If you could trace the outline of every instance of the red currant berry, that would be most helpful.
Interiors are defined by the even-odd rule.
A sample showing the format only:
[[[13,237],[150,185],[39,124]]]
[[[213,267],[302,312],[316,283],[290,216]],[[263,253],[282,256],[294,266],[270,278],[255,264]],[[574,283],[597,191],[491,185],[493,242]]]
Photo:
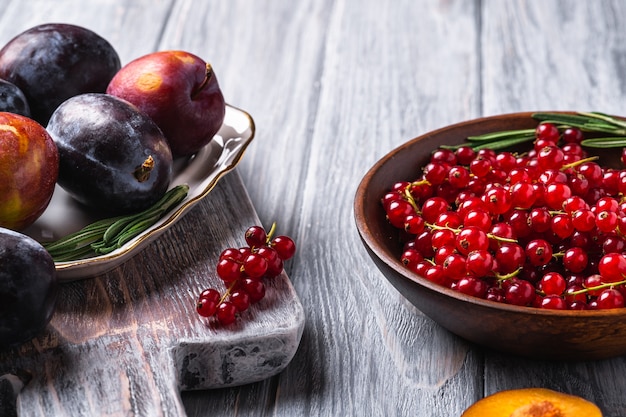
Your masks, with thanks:
[[[495,254],[495,259],[497,263],[499,272],[502,274],[509,274],[523,266],[526,258],[526,256],[523,248],[518,243],[504,242],[497,250]]]
[[[432,264],[428,261],[425,260],[416,264],[413,270],[415,273],[422,277],[426,277],[426,271]]]
[[[471,174],[479,178],[486,177],[492,169],[492,165],[490,160],[486,159],[475,159],[470,163],[469,167]]]
[[[563,310],[567,309],[567,304],[564,299],[557,295],[547,295],[541,299],[540,308],[547,309]]]
[[[535,131],[535,135],[536,139],[541,140],[546,140],[554,143],[558,142],[560,135],[558,128],[554,124],[546,122],[547,123],[542,123],[538,125]]]
[[[611,197],[603,197],[597,200],[595,204],[596,212],[607,211],[613,212],[617,212],[619,208],[619,202],[615,198]]]
[[[217,274],[224,282],[229,283],[237,280],[242,277],[241,264],[237,261],[230,258],[226,258],[219,261],[217,265]]]
[[[448,164],[435,162],[431,162],[424,167],[423,172],[424,179],[426,179],[429,183],[433,185],[437,185],[441,184],[445,181],[449,171],[450,167]]]
[[[483,277],[492,274],[494,260],[492,254],[487,250],[476,250],[469,253],[466,258],[466,269],[468,273],[476,277]]]
[[[440,229],[435,231],[432,235],[432,248],[436,249],[440,248],[444,246],[454,246],[456,241],[456,236],[453,230],[447,229]]]
[[[596,301],[598,309],[606,309],[623,308],[625,304],[623,294],[616,289],[609,288],[603,290],[598,296]]]
[[[547,146],[538,151],[537,158],[540,168],[545,169],[559,169],[562,167],[564,159],[564,154],[562,150],[557,146]]]
[[[460,279],[456,284],[455,289],[461,293],[480,298],[485,298],[487,293],[488,285],[482,280],[472,276],[468,276]]]
[[[518,182],[513,185],[509,190],[511,197],[512,206],[514,207],[526,209],[531,208],[535,202],[537,196],[534,188],[532,184],[527,182]]]
[[[489,239],[486,233],[481,228],[470,226],[461,230],[456,237],[456,247],[461,254],[466,255],[472,251],[481,250],[487,250],[489,247]]]
[[[437,219],[434,224],[437,226],[446,227],[453,229],[458,229],[462,222],[462,219],[459,214],[455,211],[448,211],[439,215]]]
[[[486,294],[485,299],[496,302],[504,303],[505,302],[505,298],[504,291],[503,289],[496,286],[492,286],[487,289],[487,293]]]
[[[582,248],[578,247],[573,247],[568,249],[567,249],[563,255],[562,261],[565,268],[571,272],[578,273],[584,271],[588,264],[588,256],[586,252]]]
[[[588,295],[594,297],[598,296],[602,289],[594,289],[603,284],[603,277],[598,274],[592,274],[584,279],[584,286],[587,290]]]
[[[607,234],[602,242],[602,246],[603,254],[614,253],[623,253],[626,249],[626,242],[623,238],[616,234]]]
[[[561,183],[553,183],[546,186],[544,198],[546,205],[550,208],[554,210],[559,210],[563,208],[563,204],[566,200],[572,196],[572,192],[568,185]]]
[[[552,217],[549,211],[546,207],[536,207],[530,210],[528,221],[531,228],[534,232],[542,233],[550,230]]]
[[[245,241],[249,246],[254,248],[264,246],[266,243],[267,236],[266,232],[263,227],[257,226],[252,226],[246,230],[245,235]]]
[[[233,260],[238,262],[243,261],[244,257],[244,255],[236,248],[226,248],[220,255],[219,260],[228,259]]]
[[[414,242],[414,246],[416,250],[426,258],[430,258],[430,257],[434,256],[434,252],[433,245],[432,241],[433,235],[430,230],[426,230],[420,234],[415,238]]]
[[[243,272],[248,276],[252,278],[260,278],[264,276],[268,269],[268,263],[266,259],[262,256],[257,253],[252,253],[247,256],[243,263]]]
[[[574,195],[564,201],[562,209],[567,213],[570,214],[578,210],[586,209],[590,208],[586,201],[582,197]]]
[[[595,223],[599,230],[605,233],[614,232],[618,225],[618,217],[617,213],[610,211],[602,211],[597,214],[595,218]]]
[[[580,129],[576,128],[567,128],[563,131],[562,136],[562,138],[565,143],[574,144],[580,144],[584,138],[584,134],[583,133]]]
[[[465,188],[469,182],[470,178],[470,173],[468,169],[462,166],[454,166],[449,170],[448,175],[448,181],[452,187],[459,189]]]
[[[556,272],[548,272],[540,279],[539,284],[540,289],[544,294],[549,295],[559,295],[563,294],[565,290],[567,285],[564,277],[560,273]]]
[[[473,226],[483,230],[489,230],[492,224],[492,220],[490,215],[485,210],[481,209],[472,209],[468,210],[463,219],[463,223],[464,227]]]
[[[456,153],[457,163],[461,165],[468,165],[474,159],[476,155],[476,151],[472,148],[468,146],[462,146],[456,149]]]
[[[547,264],[552,258],[553,253],[552,247],[548,242],[543,239],[534,239],[527,244],[525,248],[525,252],[529,263],[534,266],[542,266]]]
[[[410,234],[416,235],[422,232],[425,226],[425,222],[423,218],[419,215],[415,214],[416,215],[409,215],[405,218],[405,222],[404,227],[405,231]]]
[[[213,289],[208,289],[203,291],[199,297],[196,305],[196,309],[199,315],[205,317],[211,317],[216,313],[220,298],[220,294],[217,290]]]
[[[524,238],[532,233],[532,229],[529,223],[529,214],[527,210],[520,210],[516,209],[506,214],[505,217],[506,221],[511,225],[515,234],[518,238]]]
[[[433,162],[445,163],[451,165],[455,165],[457,162],[457,158],[453,150],[440,148],[434,151],[430,157],[430,161]]]
[[[242,312],[248,309],[250,305],[250,296],[246,292],[242,291],[236,291],[231,294],[229,300],[236,307],[237,311]]]
[[[442,265],[432,265],[425,271],[424,278],[432,282],[442,285],[444,284],[446,279],[444,271]]]
[[[594,187],[601,183],[603,176],[603,171],[600,165],[594,162],[586,162],[578,165],[578,173],[583,176],[588,180],[591,187]]]
[[[588,300],[587,299],[587,295],[584,289],[583,285],[577,284],[572,284],[566,288],[564,295],[567,302],[570,303],[570,309],[571,307],[571,303],[576,302],[580,302],[586,304]]]
[[[560,238],[565,239],[571,236],[574,231],[574,227],[571,220],[570,216],[566,214],[555,214],[552,218],[551,228],[554,234]]]
[[[466,258],[460,254],[454,253],[447,256],[444,260],[442,264],[445,276],[450,279],[455,281],[460,279],[466,275]]]
[[[501,187],[495,187],[488,190],[483,194],[481,198],[485,204],[488,211],[493,214],[502,214],[506,212],[511,209],[512,205],[512,201],[511,197],[509,193],[505,188]]]
[[[517,238],[512,227],[508,223],[500,222],[493,225],[490,230],[489,234],[491,238],[491,243],[490,247],[495,250],[499,247],[502,242],[510,240],[514,240]]]
[[[265,294],[265,286],[261,280],[250,278],[245,278],[242,282],[242,290],[246,292],[249,296],[252,303],[257,302],[264,298]]]
[[[616,253],[611,253],[603,256],[598,265],[598,271],[602,278],[602,282],[608,283],[621,281],[626,279],[626,258],[624,255]]]
[[[535,297],[535,291],[533,285],[527,281],[523,280],[515,280],[505,291],[505,299],[506,303],[514,305],[523,306],[527,306],[531,304]]]
[[[422,216],[426,222],[430,223],[434,223],[441,213],[445,212],[449,210],[449,204],[444,198],[435,196],[428,199],[422,204],[421,210]]]
[[[386,215],[388,220],[394,227],[399,228],[403,228],[407,216],[416,214],[412,205],[408,202],[404,200],[396,200],[389,203],[386,209]]]
[[[279,257],[278,252],[274,248],[267,246],[263,246],[257,249],[257,254],[265,258],[267,262],[267,270],[265,275],[269,278],[277,277],[283,270],[284,266],[283,260]],[[420,260],[424,258],[414,249],[413,250],[416,254],[420,256]]]
[[[296,251],[296,246],[293,240],[286,236],[277,236],[271,240],[271,245],[277,252],[279,256],[282,260],[287,260],[293,257]]]
[[[586,232],[591,231],[595,226],[596,217],[592,211],[588,209],[580,209],[575,211],[571,214],[571,218],[572,224],[575,229],[579,231]]]
[[[219,305],[217,309],[216,316],[220,324],[225,325],[229,325],[236,321],[236,317],[237,309],[231,302],[225,301]]]
[[[443,265],[444,262],[447,257],[453,254],[458,253],[456,250],[455,246],[451,245],[444,245],[446,246],[439,247],[436,251],[434,256],[432,260],[433,260],[435,264]]]

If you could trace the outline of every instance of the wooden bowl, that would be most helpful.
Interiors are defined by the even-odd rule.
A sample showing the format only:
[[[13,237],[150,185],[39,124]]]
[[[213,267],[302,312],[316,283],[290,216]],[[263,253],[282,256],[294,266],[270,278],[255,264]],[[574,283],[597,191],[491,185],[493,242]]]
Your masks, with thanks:
[[[572,311],[550,310],[509,305],[465,295],[456,291],[433,283],[408,270],[399,260],[402,247],[398,239],[398,231],[387,222],[380,199],[396,181],[411,180],[418,178],[432,151],[442,145],[460,144],[468,136],[504,130],[533,128],[539,123],[531,117],[532,113],[517,113],[477,119],[449,126],[415,138],[395,149],[378,161],[367,173],[362,180],[355,195],[354,210],[356,225],[363,243],[374,262],[388,280],[412,303],[427,316],[456,335],[482,346],[500,351],[533,358],[560,360],[595,360],[626,354],[626,309]],[[615,149],[612,162],[605,154],[602,163],[612,165],[616,164]]]

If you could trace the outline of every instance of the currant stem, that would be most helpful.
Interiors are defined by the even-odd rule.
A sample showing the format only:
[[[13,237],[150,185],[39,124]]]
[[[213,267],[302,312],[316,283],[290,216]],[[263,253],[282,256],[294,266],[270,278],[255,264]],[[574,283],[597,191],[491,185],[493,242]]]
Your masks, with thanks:
[[[408,185],[404,190],[404,195],[406,198],[408,203],[412,206],[415,211],[419,214],[420,212],[419,208],[414,198],[409,189],[411,185]]]
[[[225,292],[220,298],[219,304],[227,300],[227,299],[230,295],[238,280],[235,280],[228,286]]]
[[[563,165],[560,170],[566,170],[582,164],[588,162],[592,162],[597,160],[600,158],[597,156],[592,156],[590,157],[581,159],[577,161],[572,162],[568,164]]]
[[[276,228],[276,222],[273,222],[271,227],[268,233],[267,234],[266,242],[268,243],[270,242],[272,237],[275,232]]]
[[[504,281],[511,279],[515,277],[519,274],[522,269],[523,268],[519,268],[514,271],[508,274],[500,275],[502,274],[496,273],[495,272],[495,276],[497,280],[501,282]]]
[[[426,222],[425,226],[429,227],[435,230],[449,230],[457,234],[463,229],[453,228],[446,226],[442,226]],[[512,243],[518,243],[517,239],[508,238],[495,235],[491,233],[486,233],[488,238],[503,242]]]
[[[596,286],[580,289],[582,290],[573,291],[566,294],[567,296],[572,295],[576,295],[583,294],[590,291],[594,291],[607,288],[611,288],[619,285],[626,284],[626,279],[623,279],[625,280],[614,282],[608,283],[604,283]]]

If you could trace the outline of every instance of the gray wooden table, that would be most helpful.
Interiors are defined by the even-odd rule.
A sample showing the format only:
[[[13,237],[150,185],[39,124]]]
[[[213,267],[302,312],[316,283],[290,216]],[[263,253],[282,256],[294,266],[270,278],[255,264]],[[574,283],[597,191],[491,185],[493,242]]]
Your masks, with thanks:
[[[626,417],[626,359],[563,363],[524,359],[481,349],[445,331],[419,312],[388,284],[368,257],[358,238],[352,214],[353,196],[360,179],[374,162],[398,145],[429,130],[484,115],[533,110],[591,110],[626,115],[626,3],[619,0],[536,0],[404,0],[389,2],[369,0],[229,1],[161,0],[0,0],[0,45],[27,28],[43,22],[66,22],[88,27],[112,42],[124,62],[154,50],[181,49],[196,53],[212,63],[228,102],[248,111],[255,119],[258,134],[238,167],[223,184],[222,203],[237,219],[237,198],[249,199],[263,225],[278,221],[281,231],[295,238],[300,250],[286,269],[303,306],[306,323],[298,351],[288,366],[279,374],[263,381],[238,387],[180,393],[184,411],[174,406],[162,410],[160,415],[216,416],[457,416],[474,401],[498,390],[531,386],[549,388],[581,396],[597,403],[606,417]],[[166,235],[161,245],[180,246],[195,236],[182,219],[179,233]],[[91,410],[92,415],[143,415],[139,404],[126,413]],[[76,391],[88,396],[108,389],[91,380],[92,386]],[[51,404],[47,415],[70,415],[63,407]],[[211,224],[211,228],[230,228],[230,220]],[[239,177],[246,189],[242,196]]]

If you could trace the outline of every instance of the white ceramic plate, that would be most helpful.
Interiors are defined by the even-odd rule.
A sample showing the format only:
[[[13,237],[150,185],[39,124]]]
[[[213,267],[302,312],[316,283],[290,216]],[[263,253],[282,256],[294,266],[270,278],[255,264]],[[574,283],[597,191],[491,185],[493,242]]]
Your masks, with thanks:
[[[154,225],[118,249],[108,254],[74,261],[57,262],[56,267],[59,281],[69,281],[86,278],[104,273],[123,263],[141,250],[170,227],[211,191],[220,179],[237,165],[255,134],[254,121],[248,113],[240,109],[227,105],[225,117],[223,125],[211,142],[191,157],[175,161],[173,179],[170,187],[182,184],[189,184],[189,191],[185,199]],[[39,241],[53,241],[78,230],[98,219],[83,209],[63,190],[58,185],[51,201],[44,214],[24,232]]]

